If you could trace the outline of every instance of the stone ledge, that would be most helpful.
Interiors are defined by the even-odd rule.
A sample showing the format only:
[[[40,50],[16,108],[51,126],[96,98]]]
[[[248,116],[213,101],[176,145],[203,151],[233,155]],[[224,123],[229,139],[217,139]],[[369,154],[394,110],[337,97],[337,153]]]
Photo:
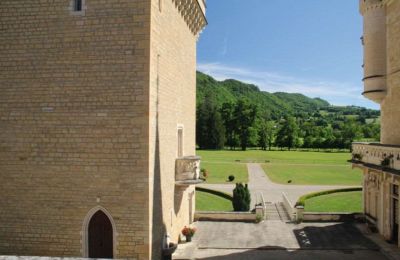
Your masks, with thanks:
[[[358,221],[365,220],[365,217],[363,213],[346,212],[305,212],[304,211],[302,221],[307,222],[345,222]]]
[[[255,213],[247,212],[231,212],[211,211],[198,211],[200,212],[195,212],[195,221],[215,221],[236,222],[255,222],[256,218],[256,214]]]

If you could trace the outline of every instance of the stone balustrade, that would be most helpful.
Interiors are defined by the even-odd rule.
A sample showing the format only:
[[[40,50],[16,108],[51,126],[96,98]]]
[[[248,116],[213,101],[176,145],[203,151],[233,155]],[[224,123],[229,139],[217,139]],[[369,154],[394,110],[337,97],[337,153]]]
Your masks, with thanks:
[[[204,181],[200,179],[200,157],[198,156],[184,156],[186,157],[177,158],[176,160],[175,181],[176,185],[183,186],[187,186],[200,183]]]
[[[400,146],[386,145],[381,144],[377,143],[353,143],[352,148],[352,159],[353,163],[360,163],[380,167],[384,169],[400,170]]]

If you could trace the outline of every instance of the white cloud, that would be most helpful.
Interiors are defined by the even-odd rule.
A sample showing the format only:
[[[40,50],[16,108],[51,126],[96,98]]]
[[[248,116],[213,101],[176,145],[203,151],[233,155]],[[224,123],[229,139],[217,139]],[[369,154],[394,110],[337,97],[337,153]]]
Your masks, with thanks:
[[[223,57],[224,56],[228,53],[228,34],[224,37],[223,42],[222,49],[220,53]]]
[[[230,66],[218,63],[199,63],[197,67],[198,70],[210,75],[218,80],[233,79],[256,85],[262,90],[270,92],[277,92],[300,93],[312,97],[319,97],[329,101],[331,103],[337,105],[361,105],[376,108],[373,103],[369,104],[361,95],[361,86],[357,86],[350,83],[337,81],[337,82],[312,79],[294,77],[275,72],[263,71],[255,71],[244,68]]]

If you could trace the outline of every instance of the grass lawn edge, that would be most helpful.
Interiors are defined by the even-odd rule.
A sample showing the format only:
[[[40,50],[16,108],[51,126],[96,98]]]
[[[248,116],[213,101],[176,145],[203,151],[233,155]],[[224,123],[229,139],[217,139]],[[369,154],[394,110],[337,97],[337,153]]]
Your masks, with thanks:
[[[300,197],[296,203],[295,207],[296,206],[301,206],[305,207],[305,202],[306,200],[314,197],[326,195],[336,193],[348,192],[357,191],[362,191],[362,187],[350,187],[352,188],[348,188],[334,189],[328,190],[306,194]]]

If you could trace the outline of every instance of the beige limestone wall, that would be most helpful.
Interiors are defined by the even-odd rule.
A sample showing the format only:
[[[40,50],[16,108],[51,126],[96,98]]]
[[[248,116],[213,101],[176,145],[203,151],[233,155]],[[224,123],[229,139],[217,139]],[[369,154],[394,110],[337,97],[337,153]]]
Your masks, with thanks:
[[[162,234],[169,233],[172,241],[177,242],[180,231],[184,226],[189,224],[189,210],[191,206],[194,214],[194,187],[182,188],[175,186],[175,161],[178,155],[178,127],[183,127],[183,155],[195,155],[195,121],[196,89],[196,36],[192,33],[175,4],[169,0],[163,0],[160,9],[159,0],[152,0],[151,42],[150,115],[150,174],[153,178],[154,185],[150,185],[150,193],[157,194],[157,189],[161,188],[162,198],[155,196],[151,204],[150,210],[154,209],[154,216],[156,223],[153,227],[153,258],[156,259],[161,250]],[[157,110],[159,118],[157,122]]]
[[[112,215],[118,235],[116,239],[115,256],[145,259],[149,258],[148,159],[148,105],[150,2],[146,0],[86,1],[85,15],[74,15],[70,10],[71,0],[0,0],[0,170],[0,254],[59,256],[82,256],[83,238],[82,230],[84,218],[93,207],[102,206]],[[194,138],[190,123],[183,121],[188,125],[187,138]],[[186,65],[192,65],[194,57],[190,56]],[[189,46],[189,53],[193,55],[194,47]],[[189,74],[190,84],[195,77]],[[168,108],[168,103],[164,99],[163,106]],[[169,121],[165,120],[163,124],[168,127]],[[171,133],[163,133],[165,139]],[[192,152],[188,143],[187,152]],[[189,106],[190,114],[194,110]]]
[[[385,240],[391,240],[393,235],[393,227],[392,229],[393,222],[392,218],[394,209],[392,203],[392,184],[399,185],[400,183],[400,178],[389,173],[382,172],[373,170],[368,168],[364,168],[364,184],[363,188],[364,198],[364,212],[370,217],[376,219],[376,226],[379,232]],[[400,230],[396,231],[400,233]],[[399,215],[400,213],[400,207],[399,210]]]
[[[387,95],[381,104],[381,142],[384,144],[400,145],[400,107],[399,103],[400,99],[400,1],[392,1],[386,6],[387,18],[386,20],[387,24],[387,77],[388,91]]]

